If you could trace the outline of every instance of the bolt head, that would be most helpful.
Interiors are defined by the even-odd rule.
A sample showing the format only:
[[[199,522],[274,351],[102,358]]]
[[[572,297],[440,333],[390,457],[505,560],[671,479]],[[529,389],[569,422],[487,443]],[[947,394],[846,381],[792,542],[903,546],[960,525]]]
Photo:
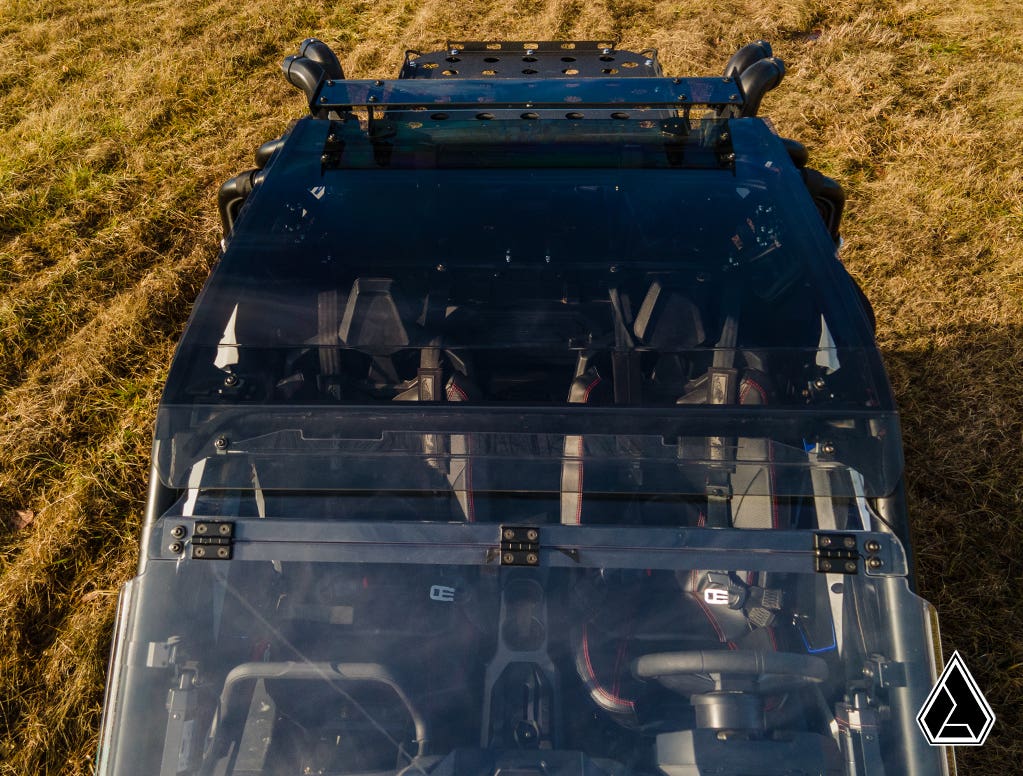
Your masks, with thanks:
[[[234,387],[238,382],[238,377],[231,372],[224,377],[223,384],[228,387]]]
[[[206,534],[208,530],[208,526],[204,523],[200,523],[195,526],[195,533],[201,535]]]
[[[875,540],[870,540],[866,542],[865,547],[869,553],[870,552],[875,553],[880,551],[881,547],[880,543]]]
[[[227,448],[228,444],[228,440],[226,436],[221,436],[216,438],[214,444],[216,448],[222,450]]]
[[[514,555],[511,553],[505,553],[502,558],[503,562],[511,564],[514,560]]]
[[[857,569],[857,565],[855,561],[847,561],[845,564],[845,571],[848,573],[855,573]]]
[[[195,556],[203,559],[206,555],[206,548],[201,546],[197,547],[194,547],[193,551]]]
[[[821,546],[827,547],[832,545],[833,539],[829,536],[822,536],[820,539]]]
[[[178,554],[183,550],[183,545],[179,542],[174,542],[170,544],[168,548],[171,553]]]
[[[527,532],[527,538],[531,541],[537,541],[539,536],[538,531],[534,529],[532,529]]]
[[[175,538],[181,538],[185,536],[186,530],[183,525],[175,525],[171,530],[171,535]]]
[[[883,566],[883,562],[880,558],[876,557],[870,557],[867,562],[868,566],[872,569],[878,569]]]
[[[526,557],[527,563],[532,564],[538,564],[538,556],[534,553],[529,553]]]
[[[231,527],[228,523],[224,523],[219,526],[219,533],[226,536],[231,533]]]
[[[515,535],[513,529],[506,529],[503,533],[504,538],[507,540],[513,539]]]

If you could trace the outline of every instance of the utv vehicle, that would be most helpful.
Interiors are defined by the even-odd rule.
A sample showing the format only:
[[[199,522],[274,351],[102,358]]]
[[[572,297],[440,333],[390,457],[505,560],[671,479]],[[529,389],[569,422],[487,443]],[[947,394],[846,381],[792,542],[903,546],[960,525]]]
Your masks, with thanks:
[[[898,416],[874,338],[871,309],[836,256],[843,199],[838,185],[806,167],[807,151],[756,116],[762,97],[782,79],[784,67],[763,41],[741,48],[718,78],[665,78],[654,51],[628,52],[604,42],[454,43],[438,53],[408,52],[397,80],[348,80],[327,45],[311,39],[283,67],[311,112],[257,152],[257,165],[220,189],[224,247],[176,353],[159,410],[139,572],[121,596],[98,762],[102,776],[655,776],[930,776],[949,772],[945,751],[928,746],[914,721],[941,664],[933,609],[913,592]]]

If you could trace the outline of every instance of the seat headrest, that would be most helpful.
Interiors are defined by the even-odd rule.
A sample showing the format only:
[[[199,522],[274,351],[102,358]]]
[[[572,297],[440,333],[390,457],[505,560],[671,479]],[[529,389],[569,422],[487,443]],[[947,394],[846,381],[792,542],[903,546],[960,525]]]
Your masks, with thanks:
[[[670,352],[692,348],[705,341],[706,337],[700,310],[691,300],[679,291],[665,287],[660,280],[653,280],[633,323],[633,333],[640,343],[649,347]]]

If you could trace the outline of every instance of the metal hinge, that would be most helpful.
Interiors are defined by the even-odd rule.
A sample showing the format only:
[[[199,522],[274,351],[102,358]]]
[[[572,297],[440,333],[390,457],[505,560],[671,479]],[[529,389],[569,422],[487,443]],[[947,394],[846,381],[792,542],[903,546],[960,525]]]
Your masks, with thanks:
[[[857,540],[854,534],[827,533],[815,533],[814,538],[815,560],[815,571],[823,573],[858,574],[858,563]]]
[[[515,526],[513,527],[501,527],[501,566],[539,566],[539,529],[535,527],[528,527]]]
[[[234,523],[217,521],[196,521],[193,529],[191,558],[196,559],[204,559],[229,560],[232,556],[232,548],[234,533]]]

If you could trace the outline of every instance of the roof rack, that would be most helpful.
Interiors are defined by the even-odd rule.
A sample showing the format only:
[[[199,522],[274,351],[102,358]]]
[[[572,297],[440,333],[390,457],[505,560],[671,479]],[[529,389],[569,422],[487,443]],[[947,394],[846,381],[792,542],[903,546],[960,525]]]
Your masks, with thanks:
[[[782,61],[773,57],[770,46],[763,40],[743,47],[727,62],[723,77],[669,78],[663,76],[653,48],[636,53],[617,50],[612,42],[592,41],[500,42],[449,43],[444,51],[425,54],[409,50],[398,80],[345,80],[338,58],[321,40],[304,40],[298,55],[285,58],[282,68],[288,81],[304,91],[313,115],[322,119],[357,108],[396,110],[463,110],[512,109],[530,111],[523,118],[540,118],[539,109],[572,113],[583,108],[684,111],[695,105],[716,109],[720,115],[755,116],[764,94],[779,84],[785,71]]]
[[[491,42],[485,41],[447,42],[444,50],[427,53],[411,50],[405,51],[405,60],[399,75],[400,79],[420,79],[479,78],[500,79],[528,77],[539,79],[561,79],[603,77],[658,77],[663,75],[655,49],[647,49],[637,52],[618,50],[614,42],[594,40],[590,41],[511,41]]]

